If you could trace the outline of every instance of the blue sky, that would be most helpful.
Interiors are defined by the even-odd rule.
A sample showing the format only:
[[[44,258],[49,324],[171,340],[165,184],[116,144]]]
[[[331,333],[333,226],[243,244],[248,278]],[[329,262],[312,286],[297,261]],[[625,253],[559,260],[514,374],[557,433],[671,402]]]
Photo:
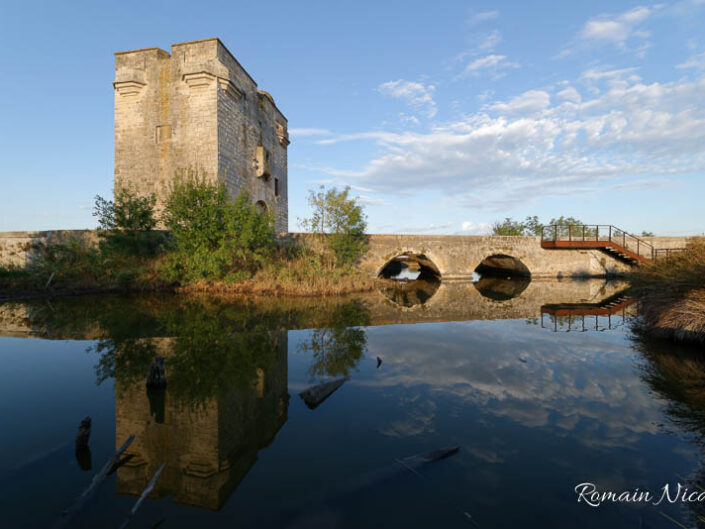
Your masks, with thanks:
[[[172,43],[219,36],[264,90],[270,91],[289,120],[290,229],[297,230],[297,218],[307,214],[306,191],[319,185],[350,185],[366,205],[371,233],[483,233],[494,220],[505,217],[573,215],[589,223],[610,223],[634,232],[646,230],[666,235],[703,233],[705,224],[705,0],[679,0],[656,4],[608,1],[574,2],[450,2],[267,2],[40,2],[24,3],[3,1],[0,11],[0,230],[94,227],[93,195],[111,195],[113,163],[113,52],[155,46],[169,50]]]

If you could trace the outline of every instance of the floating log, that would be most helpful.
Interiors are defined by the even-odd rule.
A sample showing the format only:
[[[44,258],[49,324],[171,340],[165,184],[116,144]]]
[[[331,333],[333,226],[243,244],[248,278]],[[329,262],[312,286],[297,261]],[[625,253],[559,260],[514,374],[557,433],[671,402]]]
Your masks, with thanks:
[[[118,450],[107,461],[99,473],[95,475],[92,481],[88,487],[69,508],[62,513],[62,518],[57,521],[52,527],[54,529],[61,529],[68,526],[75,515],[79,512],[98,490],[100,486],[106,479],[122,454],[126,451],[135,438],[135,434],[131,434],[128,438]]]
[[[310,387],[299,394],[299,395],[310,409],[314,409],[320,405],[324,401],[344,383],[348,380],[348,377],[343,377],[338,379]]]
[[[163,463],[155,473],[150,481],[123,522],[118,529],[125,529],[129,524],[138,509],[144,500],[153,489],[157,481],[165,466]]]
[[[92,456],[89,446],[89,442],[91,431],[92,420],[90,416],[86,416],[80,423],[75,440],[75,455],[77,463],[80,469],[86,471],[90,471],[92,468]]]
[[[167,386],[164,358],[160,355],[156,355],[154,361],[151,366],[146,385],[150,389],[165,389]]]
[[[92,470],[92,454],[90,448],[87,446],[83,446],[81,447],[77,447],[75,451],[75,455],[77,463],[80,469],[84,471],[88,471]]]
[[[89,440],[91,431],[92,420],[90,416],[86,416],[81,422],[79,426],[77,434],[75,440],[75,449],[77,450],[88,447]]]

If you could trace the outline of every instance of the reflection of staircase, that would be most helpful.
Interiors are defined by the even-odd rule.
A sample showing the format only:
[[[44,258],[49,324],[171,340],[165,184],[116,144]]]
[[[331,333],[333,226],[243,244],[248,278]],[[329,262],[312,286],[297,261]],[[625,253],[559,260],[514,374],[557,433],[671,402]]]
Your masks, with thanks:
[[[606,316],[616,314],[621,312],[627,307],[631,305],[635,302],[635,298],[628,296],[623,293],[619,293],[598,303],[548,304],[541,306],[541,312],[543,313],[561,317],[566,316],[588,316],[592,315],[599,316]]]
[[[623,325],[627,318],[634,313],[628,314],[626,308],[635,303],[635,299],[622,292],[603,300],[598,303],[577,303],[549,304],[541,306],[541,328],[551,328],[555,332],[561,331],[568,332],[572,330],[578,330],[583,332],[589,330],[597,330],[601,331],[614,329]],[[553,325],[549,327],[545,326],[544,315],[548,315]],[[620,317],[615,322],[611,317],[616,315]],[[579,328],[574,328],[574,323],[580,323]],[[594,327],[591,320],[585,318],[594,317]],[[600,317],[606,325],[600,326]],[[567,329],[564,329],[564,324],[567,324]]]
[[[684,248],[658,249],[648,242],[611,225],[569,225],[563,226],[551,225],[542,227],[541,236],[541,247],[549,249],[598,249],[606,252],[616,258],[634,265],[642,264],[651,262],[662,256],[667,256],[674,252],[682,251]]]

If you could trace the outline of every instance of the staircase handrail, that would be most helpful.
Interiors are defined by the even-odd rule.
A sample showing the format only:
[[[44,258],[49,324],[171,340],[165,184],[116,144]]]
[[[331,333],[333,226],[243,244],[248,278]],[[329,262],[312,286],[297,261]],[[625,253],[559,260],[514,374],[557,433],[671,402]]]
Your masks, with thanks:
[[[587,242],[592,241],[602,241],[606,240],[617,246],[627,250],[634,251],[633,246],[636,245],[636,254],[641,257],[645,257],[653,260],[655,257],[655,250],[652,244],[638,237],[612,225],[588,224],[576,224],[560,225],[541,225],[541,241],[557,241],[562,240]],[[567,238],[561,238],[561,231],[567,230]],[[550,232],[547,236],[547,231]]]

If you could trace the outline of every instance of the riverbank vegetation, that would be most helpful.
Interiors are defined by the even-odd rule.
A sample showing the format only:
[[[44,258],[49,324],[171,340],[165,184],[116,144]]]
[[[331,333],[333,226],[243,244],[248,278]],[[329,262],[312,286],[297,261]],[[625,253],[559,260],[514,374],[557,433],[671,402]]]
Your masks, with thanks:
[[[349,190],[323,189],[310,195],[311,217],[302,220],[302,225],[315,232],[309,236],[276,236],[273,215],[266,211],[259,211],[243,191],[232,201],[222,182],[215,182],[193,171],[178,174],[161,214],[155,212],[156,198],[139,196],[133,189],[119,189],[112,202],[96,196],[95,211],[99,223],[97,245],[78,241],[51,245],[38,250],[27,267],[0,267],[0,298],[67,293],[175,290],[185,292],[209,292],[294,295],[326,295],[371,290],[375,283],[356,269],[354,263],[366,252],[365,215],[355,198],[349,196]],[[156,230],[160,223],[166,230]]]
[[[705,343],[705,238],[693,238],[688,244],[685,250],[671,255],[646,266],[640,267],[629,276],[635,292],[640,301],[640,330],[649,334],[679,341],[693,341]]]

